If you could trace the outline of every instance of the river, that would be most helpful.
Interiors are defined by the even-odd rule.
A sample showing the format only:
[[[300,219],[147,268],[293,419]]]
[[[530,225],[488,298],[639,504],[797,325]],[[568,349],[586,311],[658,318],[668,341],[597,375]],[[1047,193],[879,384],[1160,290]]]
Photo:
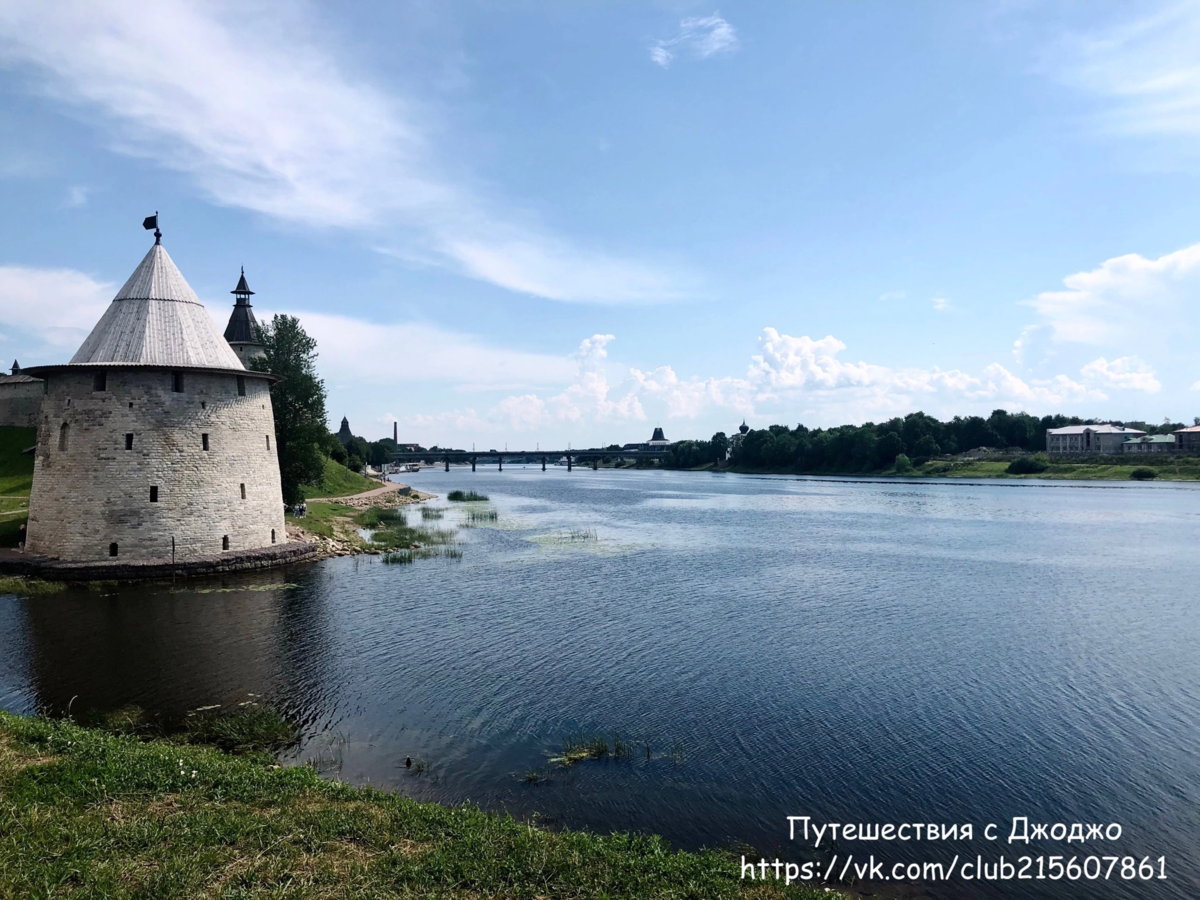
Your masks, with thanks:
[[[773,858],[827,861],[833,853],[905,863],[1032,855],[1165,857],[1166,880],[1097,882],[1013,881],[994,887],[956,880],[926,888],[935,897],[1195,898],[1200,895],[1200,619],[1200,485],[1166,484],[834,480],[699,473],[508,467],[405,475],[414,487],[441,495],[458,486],[487,493],[497,521],[459,530],[463,556],[391,566],[373,557],[331,559],[286,570],[170,584],[78,588],[33,599],[0,598],[0,706],[19,712],[110,709],[129,704],[173,716],[198,706],[264,697],[303,722],[305,740],[289,761],[312,761],[330,775],[447,803],[467,801],[560,826],[660,832],[679,847],[748,845]],[[788,815],[809,816],[813,822],[973,824],[972,841],[789,842]],[[1036,823],[1121,823],[1119,841],[1007,843],[1014,816]],[[618,734],[632,752],[564,769],[549,763],[569,736]],[[464,506],[436,501],[447,512],[439,527],[464,525]],[[998,841],[983,838],[986,824],[997,823]]]

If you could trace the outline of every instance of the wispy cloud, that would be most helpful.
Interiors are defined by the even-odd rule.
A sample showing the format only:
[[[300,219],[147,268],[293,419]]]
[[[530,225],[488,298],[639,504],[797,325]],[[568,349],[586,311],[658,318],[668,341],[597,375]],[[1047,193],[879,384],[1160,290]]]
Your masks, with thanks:
[[[1200,44],[1200,6],[1192,2],[1172,3],[1147,13],[1147,6],[1132,6],[1143,15],[1105,28],[1063,38],[1048,50],[1044,66],[1067,82],[1104,99],[1109,104],[1101,122],[1110,130],[1130,134],[1200,135],[1200,61],[1196,49]]]
[[[64,201],[64,206],[68,208],[78,208],[87,205],[90,189],[82,186],[73,186],[68,189],[66,197]]]
[[[711,16],[685,18],[680,23],[679,32],[673,38],[656,40],[650,49],[650,59],[663,68],[668,68],[680,53],[686,53],[696,58],[703,59],[722,53],[732,52],[740,46],[735,27],[715,13]]]
[[[218,204],[249,209],[281,220],[319,228],[336,227],[369,232],[371,243],[423,258],[511,290],[564,301],[622,303],[672,299],[693,288],[694,280],[677,269],[580,246],[547,230],[513,204],[449,176],[437,162],[438,149],[418,101],[388,92],[346,67],[312,35],[320,30],[297,10],[165,0],[147,6],[100,0],[93,2],[0,5],[0,63],[37,74],[45,94],[108,124],[113,148],[185,173]]]
[[[938,296],[931,299],[931,305],[935,311],[945,311],[950,308],[950,304],[948,300],[942,297]]]
[[[85,274],[69,269],[49,269],[18,266],[0,266],[0,324],[22,336],[24,345],[33,352],[50,354],[44,361],[61,361],[50,358],[56,353],[60,356],[64,348],[75,348],[82,342],[103,313],[116,290],[114,285],[96,280]]]

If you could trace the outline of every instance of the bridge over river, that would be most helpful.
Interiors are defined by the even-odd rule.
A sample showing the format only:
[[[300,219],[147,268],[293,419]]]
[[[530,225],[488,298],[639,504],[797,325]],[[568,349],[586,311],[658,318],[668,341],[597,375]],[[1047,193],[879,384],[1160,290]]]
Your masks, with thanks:
[[[499,471],[503,470],[504,459],[538,459],[544,472],[548,461],[565,458],[569,472],[578,464],[586,465],[589,461],[593,469],[598,469],[601,459],[611,458],[658,460],[665,456],[666,448],[650,449],[608,450],[601,449],[546,451],[473,451],[442,450],[430,451],[398,451],[393,454],[393,461],[398,464],[417,462],[444,462],[445,471],[449,472],[451,462],[462,463],[470,462],[472,471],[476,470],[478,459],[497,459]]]

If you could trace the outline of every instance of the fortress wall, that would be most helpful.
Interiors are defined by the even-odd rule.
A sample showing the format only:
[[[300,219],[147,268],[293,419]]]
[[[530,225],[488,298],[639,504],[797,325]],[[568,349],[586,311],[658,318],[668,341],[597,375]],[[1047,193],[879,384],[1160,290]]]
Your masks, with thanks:
[[[40,408],[44,389],[41,381],[35,382],[19,382],[0,385],[0,427],[38,428]]]
[[[222,537],[228,535],[230,553],[271,546],[273,528],[277,545],[287,542],[269,387],[265,380],[245,376],[246,396],[238,396],[236,375],[184,371],[184,391],[173,392],[173,372],[166,370],[108,368],[106,391],[94,391],[93,370],[49,374],[42,403],[26,547],[30,553],[72,560],[109,560],[109,543],[117,543],[120,560],[171,560],[173,537],[176,561],[183,561],[223,553]],[[68,426],[64,450],[60,449],[64,422]],[[157,502],[150,502],[150,486],[157,486]],[[132,449],[126,450],[126,433],[133,434]],[[209,450],[203,450],[202,434],[209,435]]]

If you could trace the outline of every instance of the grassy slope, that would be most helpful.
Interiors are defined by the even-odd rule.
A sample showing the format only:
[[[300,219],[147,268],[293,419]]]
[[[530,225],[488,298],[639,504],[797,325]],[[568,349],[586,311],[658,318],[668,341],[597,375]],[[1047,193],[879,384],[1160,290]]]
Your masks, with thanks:
[[[344,497],[380,487],[379,483],[352,471],[330,459],[326,458],[324,475],[322,483],[318,485],[305,486],[301,489],[306,499],[310,497]]]
[[[451,808],[322,780],[309,768],[275,768],[210,749],[164,742],[144,743],[67,723],[17,717],[0,711],[0,898],[66,896],[77,898],[306,898],[572,898],[668,898],[704,900],[745,897],[837,898],[836,894],[766,883],[754,888],[740,883],[734,858],[721,853],[673,853],[656,837],[548,831],[470,807]]]
[[[0,546],[15,546],[19,539],[19,526],[26,521],[29,494],[31,489],[34,460],[32,455],[22,455],[22,451],[36,443],[36,430],[29,428],[0,427]]]

